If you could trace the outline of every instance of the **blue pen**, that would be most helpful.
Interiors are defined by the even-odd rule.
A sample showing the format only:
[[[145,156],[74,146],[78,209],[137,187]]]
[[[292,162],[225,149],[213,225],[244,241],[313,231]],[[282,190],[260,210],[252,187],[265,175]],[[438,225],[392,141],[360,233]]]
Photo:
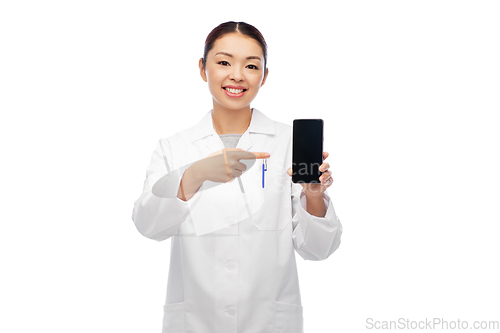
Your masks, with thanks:
[[[264,175],[266,170],[267,172],[267,159],[265,159],[263,160],[262,169],[262,188],[264,188],[264,181],[265,177]]]

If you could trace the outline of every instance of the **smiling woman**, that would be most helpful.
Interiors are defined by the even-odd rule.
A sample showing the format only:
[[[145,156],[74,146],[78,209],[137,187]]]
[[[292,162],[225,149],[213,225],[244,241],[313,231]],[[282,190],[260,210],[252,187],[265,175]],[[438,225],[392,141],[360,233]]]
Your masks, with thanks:
[[[146,237],[160,241],[171,238],[169,277],[164,310],[163,332],[203,332],[252,333],[256,332],[303,333],[302,305],[298,280],[295,252],[307,260],[324,260],[339,247],[342,228],[326,190],[329,185],[321,185],[319,195],[313,195],[300,184],[294,184],[286,170],[291,166],[291,126],[271,119],[250,105],[267,79],[267,46],[261,33],[248,23],[231,21],[221,24],[212,31],[206,40],[204,54],[198,63],[201,77],[207,84],[212,97],[213,107],[198,124],[159,141],[151,160],[142,194],[135,203],[132,217],[139,231]],[[329,174],[327,162],[321,165],[324,178]]]
[[[243,22],[227,22],[220,25],[211,32],[206,39],[203,58],[199,60],[200,74],[204,81],[209,83],[209,90],[213,97],[213,117],[214,127],[219,135],[232,133],[243,134],[248,127],[251,117],[250,105],[265,82],[268,74],[267,63],[267,45],[261,33],[254,27]]]

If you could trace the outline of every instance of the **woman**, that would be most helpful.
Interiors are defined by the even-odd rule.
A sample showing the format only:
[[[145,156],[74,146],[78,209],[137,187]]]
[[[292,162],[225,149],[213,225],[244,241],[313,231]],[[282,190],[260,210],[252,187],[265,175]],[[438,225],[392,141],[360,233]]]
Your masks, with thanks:
[[[342,228],[326,190],[332,183],[329,164],[324,162],[321,166],[320,184],[296,184],[291,182],[291,126],[270,119],[250,105],[267,78],[267,48],[264,38],[256,28],[246,23],[230,21],[219,25],[207,36],[203,58],[199,62],[201,78],[207,83],[213,99],[213,108],[194,126],[159,141],[149,166],[143,192],[135,203],[132,218],[139,232],[149,238],[161,241],[172,237],[168,284],[164,312],[163,332],[236,332],[240,333],[273,332],[303,332],[302,307],[294,251],[307,260],[324,260],[339,247]],[[323,152],[324,160],[329,153]]]

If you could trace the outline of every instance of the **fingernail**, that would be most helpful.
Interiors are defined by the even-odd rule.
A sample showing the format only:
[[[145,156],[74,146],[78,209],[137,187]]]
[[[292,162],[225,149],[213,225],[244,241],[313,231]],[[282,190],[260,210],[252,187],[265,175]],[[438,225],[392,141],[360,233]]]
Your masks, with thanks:
[[[266,157],[270,157],[270,154],[266,153],[265,155]]]

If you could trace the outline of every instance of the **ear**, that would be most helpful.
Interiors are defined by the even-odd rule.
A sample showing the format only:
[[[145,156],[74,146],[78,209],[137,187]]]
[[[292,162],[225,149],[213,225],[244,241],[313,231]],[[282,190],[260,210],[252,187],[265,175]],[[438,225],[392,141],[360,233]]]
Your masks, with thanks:
[[[261,84],[261,88],[263,86],[267,78],[269,70],[269,67],[268,69],[267,67],[266,72],[264,76],[263,80]]]
[[[207,82],[207,78],[204,66],[203,65],[203,58],[200,58],[199,63],[200,74],[202,78],[205,82]]]

